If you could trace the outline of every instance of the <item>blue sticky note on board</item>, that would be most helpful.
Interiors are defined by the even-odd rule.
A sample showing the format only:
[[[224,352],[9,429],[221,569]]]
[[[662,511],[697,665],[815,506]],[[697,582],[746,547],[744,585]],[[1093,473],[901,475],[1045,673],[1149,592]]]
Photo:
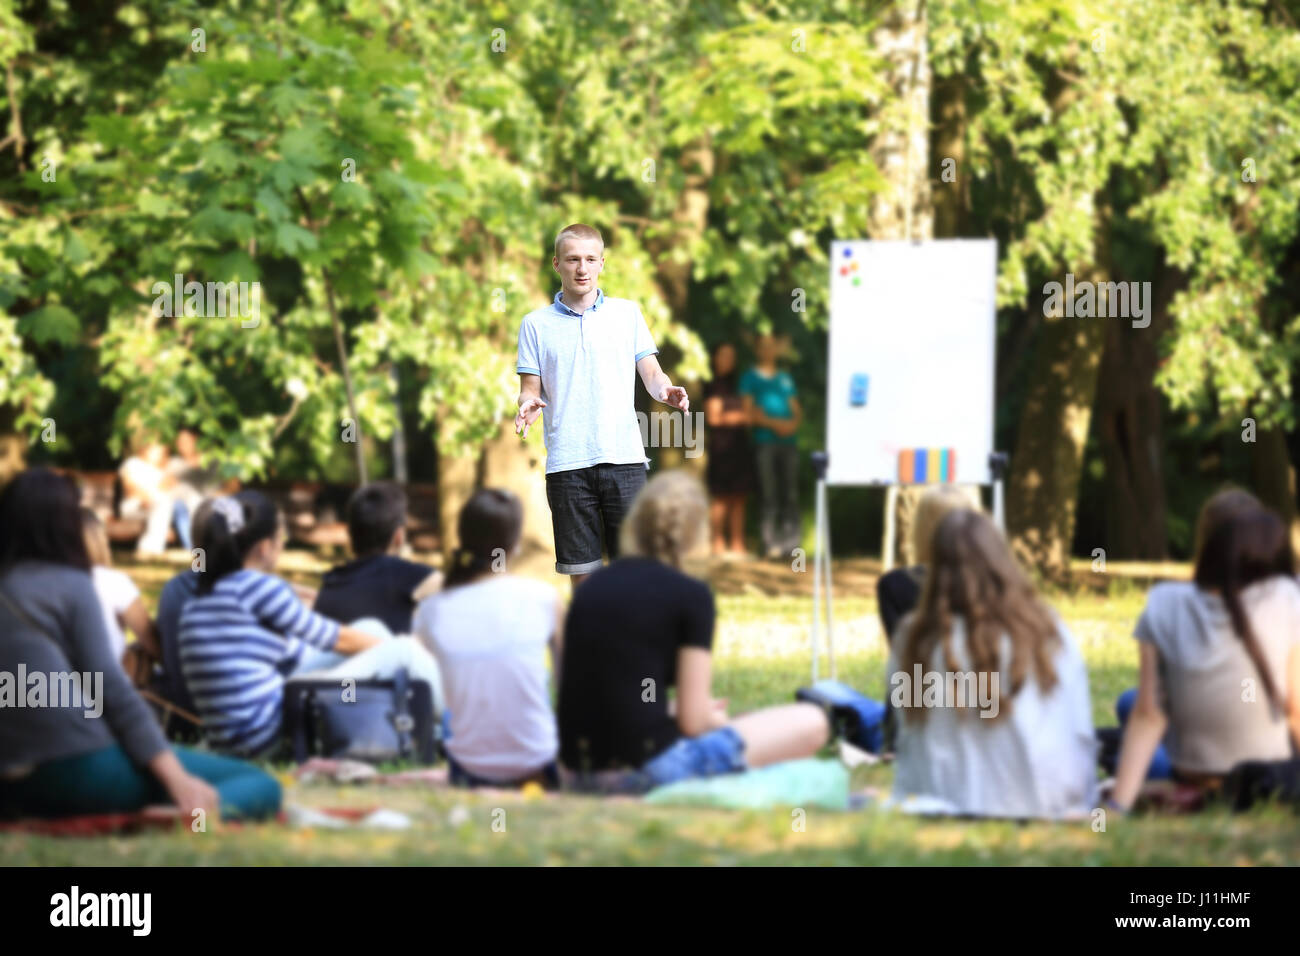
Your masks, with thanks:
[[[853,406],[865,406],[867,403],[869,376],[862,373],[852,375],[850,391],[850,404]]]

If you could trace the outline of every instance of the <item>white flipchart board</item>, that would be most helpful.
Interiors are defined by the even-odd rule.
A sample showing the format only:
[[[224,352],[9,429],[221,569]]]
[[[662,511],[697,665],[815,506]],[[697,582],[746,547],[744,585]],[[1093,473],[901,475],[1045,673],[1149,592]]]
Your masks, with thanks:
[[[828,485],[885,485],[898,483],[899,453],[906,449],[954,449],[956,484],[992,484],[989,456],[994,450],[994,421],[996,240],[896,241],[834,241],[831,248],[830,315],[827,415]],[[866,375],[866,404],[853,404],[854,378]]]

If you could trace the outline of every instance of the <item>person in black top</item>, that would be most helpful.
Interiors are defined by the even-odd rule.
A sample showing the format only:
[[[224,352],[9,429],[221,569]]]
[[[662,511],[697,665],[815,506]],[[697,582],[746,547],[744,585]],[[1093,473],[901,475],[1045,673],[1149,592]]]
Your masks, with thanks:
[[[340,622],[349,623],[366,618],[379,619],[393,635],[410,634],[414,608],[420,597],[437,589],[440,572],[398,556],[405,542],[407,499],[401,487],[389,482],[375,482],[358,489],[349,500],[347,511],[348,529],[354,560],[329,571],[324,575],[314,606],[316,612]]]
[[[710,520],[712,535],[712,551],[714,555],[742,556],[746,554],[744,538],[746,499],[753,489],[754,455],[748,432],[751,423],[745,400],[737,390],[737,363],[735,347],[723,342],[713,353],[713,378],[705,392],[705,405],[708,448],[706,480],[710,498]]]
[[[715,615],[714,601],[708,586],[682,572],[682,561],[703,539],[708,504],[699,482],[682,472],[668,472],[650,481],[638,496],[622,527],[622,557],[592,575],[575,593],[566,623],[558,712],[562,777],[567,787],[584,790],[636,792],[679,780],[732,772],[812,755],[827,742],[830,730],[824,711],[814,704],[801,703],[775,707],[729,719],[725,703],[711,697],[711,653]]]

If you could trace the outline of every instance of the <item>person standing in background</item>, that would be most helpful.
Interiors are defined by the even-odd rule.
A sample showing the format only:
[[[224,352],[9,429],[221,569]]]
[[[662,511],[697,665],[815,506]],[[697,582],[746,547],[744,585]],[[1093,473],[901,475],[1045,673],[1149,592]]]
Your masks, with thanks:
[[[705,391],[708,452],[706,475],[709,494],[712,552],[714,556],[742,557],[745,553],[744,533],[746,500],[752,489],[753,458],[748,431],[750,419],[745,400],[737,391],[737,360],[735,347],[729,343],[722,343],[713,353],[713,378]]]
[[[778,369],[777,361],[786,344],[771,333],[764,333],[757,338],[755,345],[758,362],[741,377],[739,389],[746,402],[746,409],[754,426],[755,455],[761,514],[762,545],[767,558],[787,557],[802,539],[797,482],[798,459],[795,433],[803,417],[794,382],[788,372]]]

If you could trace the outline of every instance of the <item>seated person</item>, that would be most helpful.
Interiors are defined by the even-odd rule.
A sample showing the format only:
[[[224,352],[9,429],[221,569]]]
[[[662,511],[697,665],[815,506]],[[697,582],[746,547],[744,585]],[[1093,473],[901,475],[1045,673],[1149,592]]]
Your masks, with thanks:
[[[166,700],[192,714],[197,714],[197,707],[186,686],[180,661],[180,618],[185,605],[198,593],[201,563],[196,555],[190,566],[175,575],[164,584],[159,598],[156,623],[162,668],[162,681],[158,690]],[[192,521],[192,531],[197,540],[203,539],[205,525],[211,513],[213,499],[205,499],[195,510]]]
[[[0,724],[0,816],[59,816],[136,811],[155,804],[174,804],[192,821],[195,809],[226,818],[263,818],[279,812],[282,789],[272,776],[251,765],[206,753],[168,746],[149,708],[134,690],[113,655],[103,613],[90,578],[91,564],[81,532],[77,491],[70,482],[43,468],[31,468],[14,478],[0,495],[0,671],[15,673],[21,664],[30,673],[95,675],[75,699],[41,707],[7,708]],[[86,719],[98,709],[104,719]]]
[[[1228,487],[1211,496],[1202,506],[1196,526],[1193,566],[1199,564],[1209,536],[1221,525],[1238,516],[1261,510],[1264,506],[1256,497],[1243,489]],[[1098,731],[1099,737],[1106,735],[1102,763],[1113,775],[1118,769],[1119,740],[1137,700],[1138,692],[1135,686],[1123,692],[1116,701],[1116,712],[1119,723],[1119,732],[1109,729]],[[1154,751],[1146,776],[1147,780],[1166,780],[1172,778],[1173,772],[1166,745],[1161,742]]]
[[[905,810],[986,817],[1055,819],[1086,816],[1096,805],[1096,753],[1086,666],[1076,643],[1059,618],[1042,603],[995,525],[981,513],[961,508],[947,514],[935,529],[925,585],[918,608],[900,623],[891,650],[888,670],[891,702],[900,708],[893,801]]]
[[[326,572],[315,600],[314,609],[321,614],[339,621],[376,618],[393,634],[411,634],[415,592],[428,582],[438,580],[438,572],[425,565],[403,559],[399,556],[405,543],[405,526],[407,515],[407,498],[400,486],[389,482],[375,482],[358,489],[352,494],[347,507],[348,534],[355,560]]]
[[[180,546],[186,550],[191,548],[189,512],[184,502],[179,498],[175,478],[167,470],[169,455],[165,445],[155,440],[144,438],[137,440],[136,451],[124,461],[119,470],[122,486],[122,498],[118,510],[123,518],[141,517],[146,520],[146,527],[137,544],[137,553],[142,556],[159,555],[165,553],[168,528],[174,525]]]
[[[545,658],[548,646],[553,664],[558,668],[562,606],[553,587],[508,573],[502,561],[518,552],[523,516],[519,499],[509,491],[482,488],[471,497],[458,516],[459,543],[441,591],[421,602],[415,616],[415,634],[438,659],[450,715],[450,736],[445,742],[453,785],[518,786],[532,779],[551,789],[559,786],[556,766],[557,734]]]
[[[191,516],[204,498],[220,493],[222,484],[215,469],[203,466],[198,447],[198,436],[192,429],[184,428],[177,433],[175,444],[175,452],[168,461],[166,471],[171,476],[176,497],[184,504]]]
[[[1295,560],[1286,524],[1272,512],[1260,507],[1219,522],[1204,540],[1192,582],[1162,582],[1153,587],[1135,630],[1140,649],[1138,698],[1126,725],[1112,800],[1117,809],[1128,810],[1135,801],[1156,748],[1164,738],[1175,779],[1213,792],[1232,768],[1243,761],[1287,761],[1300,744],[1300,588],[1295,579]]]
[[[934,528],[947,513],[957,508],[980,509],[977,493],[972,497],[971,490],[949,484],[940,484],[928,489],[918,503],[911,530],[912,554],[917,564],[904,568],[896,568],[884,574],[878,579],[876,588],[878,608],[886,643],[890,643],[900,619],[916,607],[924,581],[925,571],[930,559],[929,550]]]
[[[269,754],[279,742],[285,679],[294,676],[367,679],[392,677],[399,668],[405,667],[412,678],[430,683],[436,708],[442,710],[441,684],[435,660],[413,639],[388,637],[336,622],[305,608],[287,582],[273,575],[282,548],[284,533],[282,518],[270,499],[256,491],[244,491],[231,498],[215,498],[199,544],[205,559],[196,595],[185,606],[180,619],[180,656],[186,684],[196,703],[205,737],[214,748],[243,755]]]
[[[92,563],[92,582],[104,612],[105,628],[113,657],[121,662],[134,683],[140,686],[146,683],[153,662],[160,660],[159,642],[154,624],[142,599],[139,589],[128,575],[112,567],[111,552],[105,527],[96,514],[88,508],[81,508],[82,534],[86,549]],[[128,656],[125,632],[129,629],[136,639]]]
[[[711,696],[711,654],[715,617],[714,597],[706,584],[681,571],[683,560],[706,540],[707,500],[699,482],[682,472],[668,472],[651,479],[638,495],[622,525],[621,557],[577,587],[566,621],[558,712],[562,780],[566,787],[588,791],[639,792],[680,780],[733,772],[813,755],[827,742],[831,730],[825,712],[813,703],[795,703],[728,718],[724,704]],[[668,691],[676,687],[675,707],[670,705]]]

